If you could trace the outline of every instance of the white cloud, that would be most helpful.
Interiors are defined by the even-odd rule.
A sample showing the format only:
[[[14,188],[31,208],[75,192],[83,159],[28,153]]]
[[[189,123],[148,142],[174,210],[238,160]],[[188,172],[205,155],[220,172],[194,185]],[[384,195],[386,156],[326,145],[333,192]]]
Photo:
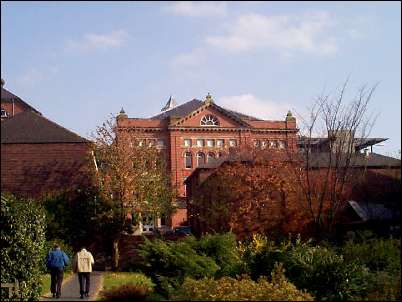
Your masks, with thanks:
[[[275,102],[268,100],[264,100],[259,98],[252,94],[248,93],[244,94],[232,96],[224,96],[218,99],[217,104],[223,107],[262,119],[273,120],[284,120],[286,116],[288,110],[291,109],[290,106],[284,103]]]
[[[93,33],[89,33],[82,35],[84,36],[77,40],[69,40],[67,43],[67,48],[71,50],[81,50],[85,51],[90,50],[101,49],[118,48],[122,46],[126,42],[128,35],[125,30],[119,29],[121,30],[116,30],[109,33],[99,34]]]
[[[186,53],[180,54],[175,57],[171,63],[172,68],[179,68],[196,67],[201,65],[206,59],[206,55],[204,50],[200,48],[197,48],[188,53]]]
[[[226,2],[218,1],[178,1],[165,7],[164,10],[175,15],[178,15],[192,17],[222,17],[226,16],[227,12],[227,6]]]
[[[333,27],[334,23],[330,15],[325,12],[316,12],[300,15],[281,15],[267,16],[260,14],[252,13],[240,15],[228,28],[228,33],[221,35],[208,36],[205,40],[207,44],[219,48],[229,51],[238,52],[242,52],[259,49],[274,49],[282,51],[300,51],[318,54],[331,54],[337,52],[337,47],[335,39],[330,36],[330,29]]]

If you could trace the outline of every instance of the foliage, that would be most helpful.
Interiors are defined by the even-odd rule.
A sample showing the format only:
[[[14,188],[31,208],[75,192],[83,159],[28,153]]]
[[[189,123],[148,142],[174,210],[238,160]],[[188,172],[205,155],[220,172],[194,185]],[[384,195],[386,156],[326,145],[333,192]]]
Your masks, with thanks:
[[[277,243],[264,236],[257,235],[247,244],[243,243],[238,246],[243,260],[246,266],[246,271],[255,279],[262,275],[268,276],[273,269],[276,262],[282,263],[286,269],[286,274],[290,281],[295,284],[298,288],[306,289],[315,296],[318,300],[347,300],[357,296],[362,297],[367,290],[369,279],[369,270],[364,265],[354,262],[346,262],[342,255],[338,255],[333,248],[317,245],[313,245],[312,241],[303,242],[299,236],[294,240],[290,238]]]
[[[94,152],[98,168],[94,173],[102,199],[105,204],[106,212],[101,213],[100,219],[113,230],[113,265],[117,269],[119,256],[117,243],[122,231],[134,232],[140,215],[150,215],[156,218],[164,214],[170,215],[173,210],[172,201],[174,195],[167,170],[164,155],[154,146],[142,143],[131,133],[120,127],[119,118],[112,118],[97,128],[94,137]]]
[[[400,240],[394,239],[381,239],[370,236],[373,236],[369,234],[365,237],[359,236],[361,238],[356,241],[349,240],[341,247],[341,252],[347,262],[356,261],[367,266],[371,271],[386,271],[393,275],[399,275],[401,262],[400,257]]]
[[[357,300],[380,301],[401,301],[401,278],[400,274],[396,275],[391,275],[390,273],[383,271],[378,271],[370,273],[368,282],[369,286],[368,285],[367,295],[363,297],[358,297]]]
[[[15,279],[22,283],[21,291],[20,293],[23,300],[36,300],[40,293],[40,280],[43,251],[45,240],[45,230],[46,226],[45,213],[44,209],[37,203],[32,200],[17,199],[11,195],[6,195],[2,193],[1,196],[1,251],[0,258],[2,259],[1,270],[1,283],[7,283],[14,282]],[[9,298],[1,296],[3,301]]]
[[[237,242],[234,233],[227,233],[225,234],[213,234],[206,235],[202,237],[198,240],[194,240],[192,237],[186,238],[186,241],[190,243],[197,252],[199,254],[207,256],[212,258],[220,268],[216,273],[216,277],[227,276],[235,276],[241,272],[242,267],[242,263],[237,248]]]
[[[182,301],[242,301],[246,300],[257,301],[313,301],[313,297],[306,292],[300,291],[291,283],[287,281],[281,266],[277,266],[272,275],[272,283],[265,278],[261,278],[256,282],[244,275],[240,278],[236,279],[228,277],[224,277],[218,280],[211,278],[204,278],[200,280],[195,280],[190,278],[186,278],[179,291],[173,295],[173,300]]]
[[[69,244],[78,244],[81,242],[86,242],[96,231],[93,219],[95,215],[96,202],[99,198],[93,189],[88,189],[84,190],[66,191],[56,195],[48,196],[43,198],[42,202],[46,210],[47,224],[47,229],[46,234],[47,240],[53,240],[63,238],[63,241]]]
[[[183,281],[185,277],[201,278],[204,277],[212,277],[219,269],[219,267],[212,258],[207,256],[198,254],[192,247],[194,243],[190,242],[192,239],[173,242],[168,242],[157,239],[151,241],[145,238],[145,242],[140,247],[138,253],[142,258],[140,267],[147,275],[151,276],[157,287],[158,292],[167,295],[177,288]]]
[[[239,150],[238,154],[234,155],[234,160],[224,164],[198,186],[194,190],[189,214],[197,233],[218,233],[232,231],[240,239],[249,237],[254,233],[268,233],[276,232],[280,234],[286,234],[290,232],[302,232],[309,221],[298,200],[297,173],[300,169],[300,165],[296,160],[290,159],[285,152],[269,150]]]
[[[116,287],[127,284],[144,286],[149,288],[153,288],[155,286],[151,280],[151,279],[140,273],[115,272],[109,272],[105,274],[103,281],[103,288],[107,290],[113,287]]]
[[[144,301],[147,296],[152,293],[152,288],[148,287],[144,285],[125,284],[117,287],[113,287],[107,290],[100,291],[101,301]]]

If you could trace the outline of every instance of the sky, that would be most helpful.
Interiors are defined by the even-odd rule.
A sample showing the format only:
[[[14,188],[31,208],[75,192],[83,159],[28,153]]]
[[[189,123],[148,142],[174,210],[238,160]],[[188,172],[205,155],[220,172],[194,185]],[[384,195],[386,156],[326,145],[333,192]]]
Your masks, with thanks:
[[[158,114],[171,94],[180,105],[195,98],[203,100],[209,92],[218,105],[264,119],[283,120],[288,110],[293,112],[301,129],[301,122],[319,95],[332,94],[348,79],[348,97],[353,98],[361,87],[378,85],[369,104],[369,113],[376,117],[376,122],[370,133],[370,137],[386,137],[390,139],[374,148],[374,152],[395,156],[401,148],[401,2],[270,2],[259,1],[237,2],[44,2],[15,2],[1,1],[1,76],[6,82],[4,87],[20,97],[41,112],[44,116],[81,135],[87,137],[112,114],[117,114],[123,106],[129,117],[145,118]]]

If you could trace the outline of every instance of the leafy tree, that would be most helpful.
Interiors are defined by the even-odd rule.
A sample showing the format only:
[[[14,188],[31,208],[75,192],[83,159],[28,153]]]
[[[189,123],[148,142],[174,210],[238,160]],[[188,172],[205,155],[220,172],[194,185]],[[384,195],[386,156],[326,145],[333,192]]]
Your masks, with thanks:
[[[141,229],[141,215],[150,215],[155,218],[164,215],[170,215],[173,210],[172,201],[174,196],[171,183],[167,172],[164,155],[155,146],[142,144],[140,140],[132,133],[119,126],[119,116],[116,124],[114,118],[110,119],[97,129],[94,135],[95,147],[94,153],[96,158],[97,166],[95,174],[102,200],[103,211],[97,215],[102,223],[108,225],[110,230],[113,230],[113,267],[118,268],[118,241],[123,231],[135,231],[130,227],[134,225]]]
[[[1,193],[1,235],[1,283],[13,283],[15,279],[19,281],[22,286],[20,288],[20,293],[22,300],[36,300],[40,294],[40,279],[43,260],[43,252],[45,241],[45,233],[46,223],[45,212],[41,205],[32,200],[17,199],[11,195],[6,195]],[[2,292],[2,300],[9,298],[4,297]]]
[[[201,233],[213,232],[224,232],[231,231],[241,238],[248,237],[255,233],[279,232],[277,233],[300,232],[308,222],[308,218],[297,200],[297,174],[301,166],[297,161],[288,159],[287,153],[261,150],[263,151],[243,151],[229,158],[227,162],[214,171],[204,182],[195,188],[190,205],[190,217],[196,230]]]

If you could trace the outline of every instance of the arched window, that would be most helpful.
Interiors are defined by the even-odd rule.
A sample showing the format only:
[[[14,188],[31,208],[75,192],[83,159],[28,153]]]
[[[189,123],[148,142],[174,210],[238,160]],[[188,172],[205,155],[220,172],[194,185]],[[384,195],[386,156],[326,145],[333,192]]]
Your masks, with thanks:
[[[215,116],[211,115],[205,115],[201,120],[201,126],[219,126],[219,122],[217,118]]]
[[[197,154],[197,166],[199,166],[205,164],[205,154],[201,152],[200,152],[198,153]]]
[[[214,153],[213,152],[209,152],[207,155],[207,162],[209,163],[214,161],[215,159],[216,158]]]
[[[190,169],[192,168],[192,153],[190,152],[186,152],[184,157],[185,161],[185,168]]]

